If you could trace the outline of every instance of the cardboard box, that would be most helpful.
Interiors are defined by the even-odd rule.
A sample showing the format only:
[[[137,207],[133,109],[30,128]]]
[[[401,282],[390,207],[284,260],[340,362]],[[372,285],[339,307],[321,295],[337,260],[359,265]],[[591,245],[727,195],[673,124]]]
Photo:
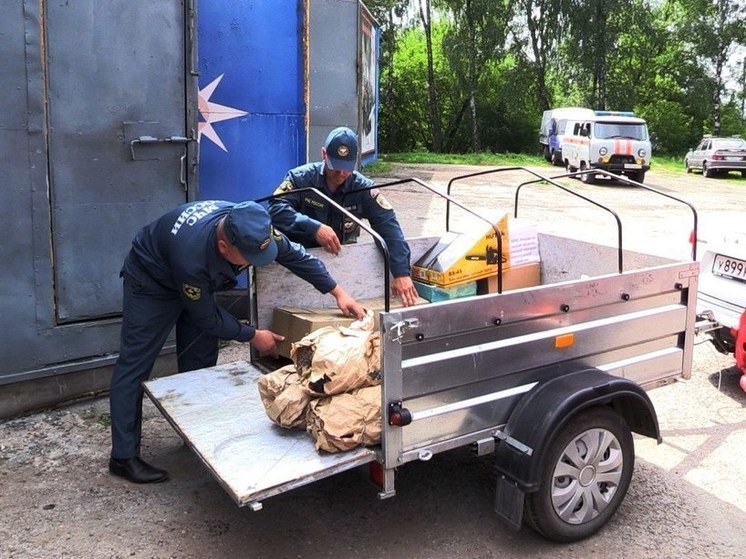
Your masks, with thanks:
[[[477,280],[448,287],[441,287],[414,280],[413,282],[419,296],[431,302],[434,302],[477,295]]]
[[[503,292],[515,289],[537,286],[541,284],[541,265],[537,262],[512,267],[503,272],[502,290]],[[497,293],[497,274],[488,278],[481,279],[477,281],[477,294]]]
[[[273,317],[272,331],[285,336],[285,340],[277,343],[278,354],[283,357],[290,358],[291,343],[298,341],[311,332],[326,326],[347,326],[354,322],[354,318],[344,316],[338,308],[274,308]],[[376,328],[378,327],[378,313],[384,309],[385,301],[382,297],[377,299],[363,300],[358,301],[363,307],[374,311]],[[401,308],[401,300],[390,298],[390,309]],[[420,298],[416,304],[426,304],[427,300]]]
[[[498,260],[497,243],[495,230],[482,221],[482,225],[471,232],[465,233],[448,232],[413,265],[412,277],[419,281],[443,287],[447,287],[496,275]],[[510,219],[505,215],[495,223],[502,237],[502,268],[504,273],[513,266],[531,263],[539,260],[537,227],[531,222]]]

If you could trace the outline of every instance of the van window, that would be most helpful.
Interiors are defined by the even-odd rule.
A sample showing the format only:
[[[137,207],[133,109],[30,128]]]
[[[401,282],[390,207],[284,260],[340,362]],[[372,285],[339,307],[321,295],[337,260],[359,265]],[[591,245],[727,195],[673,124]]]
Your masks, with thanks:
[[[644,141],[648,139],[647,127],[643,124],[617,123],[595,123],[594,130],[594,136],[599,139],[603,139],[624,138]]]
[[[568,120],[566,119],[561,119],[557,121],[556,130],[556,134],[559,135],[565,134],[565,131],[567,126]]]

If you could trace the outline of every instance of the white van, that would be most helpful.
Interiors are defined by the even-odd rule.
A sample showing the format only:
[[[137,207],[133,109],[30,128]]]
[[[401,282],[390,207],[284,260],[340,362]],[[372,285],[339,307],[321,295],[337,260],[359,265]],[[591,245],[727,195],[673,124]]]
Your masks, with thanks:
[[[591,169],[600,169],[627,176],[632,180],[642,183],[650,166],[652,148],[645,119],[635,117],[629,112],[595,111],[592,116],[568,121],[565,137],[563,141],[562,154],[566,169],[570,172]],[[579,176],[584,182],[593,183],[596,177],[592,172]]]
[[[562,144],[566,131],[567,122],[571,119],[580,119],[592,117],[594,113],[591,109],[575,107],[562,107],[544,111],[539,133],[539,141],[542,154],[547,161],[557,165],[563,165],[562,148]]]

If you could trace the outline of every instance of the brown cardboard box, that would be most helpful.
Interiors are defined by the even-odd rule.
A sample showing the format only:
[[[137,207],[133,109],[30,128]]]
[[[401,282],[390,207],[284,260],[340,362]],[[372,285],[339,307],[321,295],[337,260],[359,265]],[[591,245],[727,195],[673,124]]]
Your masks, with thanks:
[[[274,308],[272,331],[285,336],[285,340],[277,343],[278,355],[290,358],[291,343],[298,341],[311,332],[326,326],[349,326],[355,319],[351,317],[345,317],[338,308]],[[357,301],[365,308],[373,310],[375,317],[375,328],[378,328],[378,313],[384,309],[385,303],[383,298]],[[390,298],[390,309],[401,307],[401,300]],[[423,304],[429,301],[419,297],[418,304]]]
[[[517,266],[515,266],[503,271],[503,275],[502,288],[503,292],[515,289],[538,286],[541,282],[540,273],[540,263],[536,262]],[[477,295],[493,293],[497,293],[497,275],[490,276],[492,277],[477,280]]]

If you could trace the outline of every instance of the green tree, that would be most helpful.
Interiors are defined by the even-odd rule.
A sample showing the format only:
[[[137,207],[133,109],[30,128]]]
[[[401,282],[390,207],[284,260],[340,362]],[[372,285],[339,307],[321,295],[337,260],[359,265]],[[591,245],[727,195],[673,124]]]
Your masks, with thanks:
[[[562,37],[566,23],[569,0],[518,0],[517,9],[521,14],[520,20],[524,21],[535,72],[537,99],[538,106],[540,111],[548,110],[554,106],[552,93],[547,84],[547,79],[552,59],[556,56],[558,44]]]
[[[455,130],[459,127],[464,113],[468,111],[470,127],[470,143],[472,151],[477,152],[481,150],[480,121],[478,114],[478,100],[481,80],[485,69],[490,62],[504,55],[503,50],[508,34],[508,25],[511,18],[511,2],[507,0],[441,0],[440,5],[447,10],[452,22],[447,28],[443,43],[444,54],[455,77],[461,98],[461,102],[457,101],[454,107],[455,112],[448,119],[447,141],[453,137]]]
[[[677,0],[681,9],[679,21],[680,38],[691,45],[692,54],[702,60],[713,79],[714,85],[711,91],[711,124],[713,133],[720,134],[722,126],[722,101],[726,92],[725,79],[725,68],[731,55],[739,45],[743,47],[746,42],[746,4],[741,0]]]

